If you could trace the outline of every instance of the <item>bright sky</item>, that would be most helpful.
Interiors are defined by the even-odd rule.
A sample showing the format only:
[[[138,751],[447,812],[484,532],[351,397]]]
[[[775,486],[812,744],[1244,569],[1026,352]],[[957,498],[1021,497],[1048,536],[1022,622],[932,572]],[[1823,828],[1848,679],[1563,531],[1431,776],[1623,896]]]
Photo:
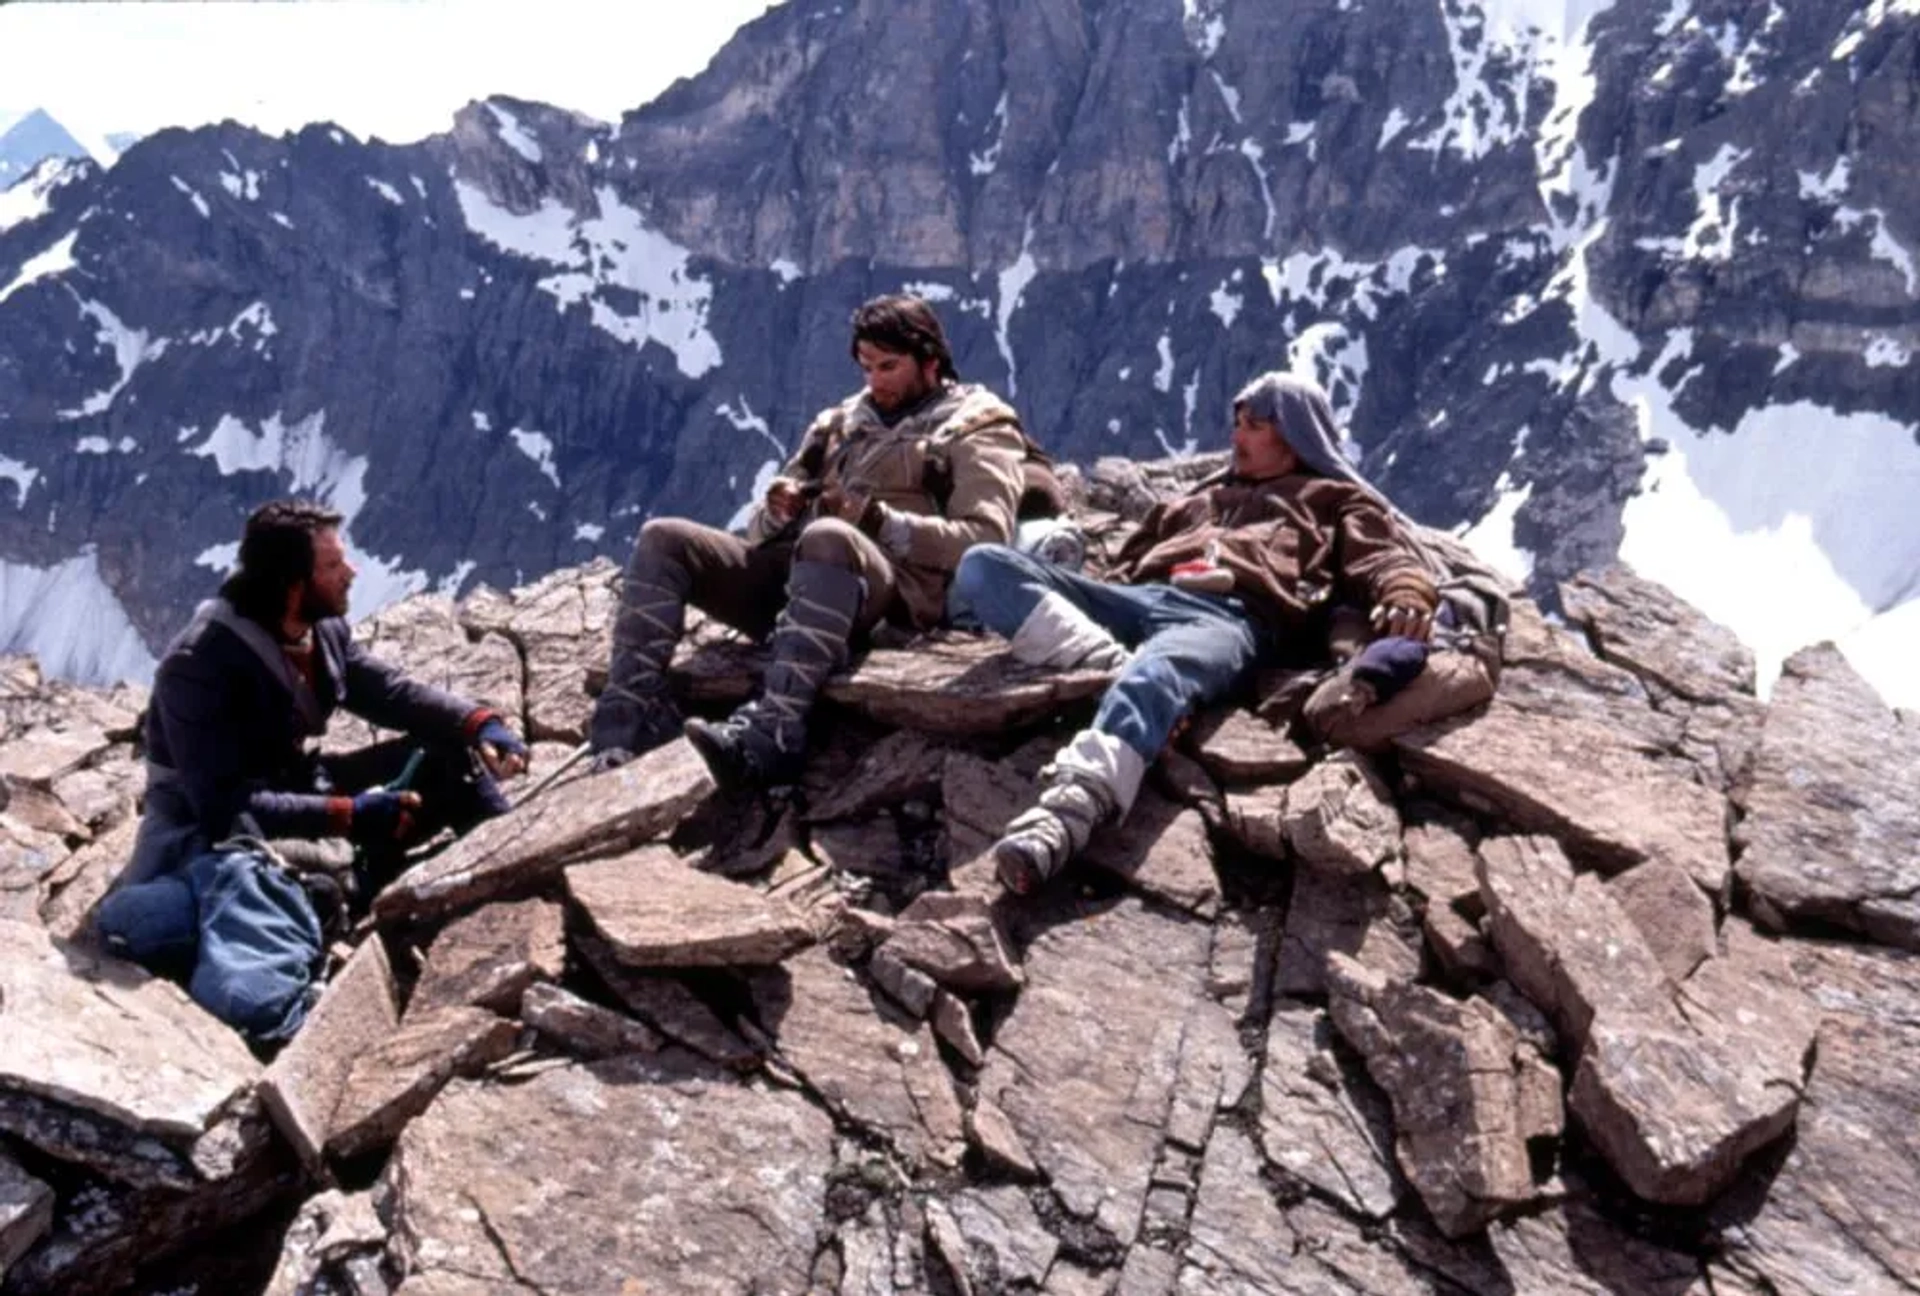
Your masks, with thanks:
[[[326,3],[269,3],[0,3],[0,131],[34,107],[44,108],[89,146],[107,133],[205,124],[230,117],[276,135],[312,121],[330,120],[361,136],[403,143],[449,128],[454,111],[470,100],[498,94],[552,103],[610,121],[652,99],[677,78],[699,72],[740,25],[773,7],[769,0],[491,0],[338,0]]]

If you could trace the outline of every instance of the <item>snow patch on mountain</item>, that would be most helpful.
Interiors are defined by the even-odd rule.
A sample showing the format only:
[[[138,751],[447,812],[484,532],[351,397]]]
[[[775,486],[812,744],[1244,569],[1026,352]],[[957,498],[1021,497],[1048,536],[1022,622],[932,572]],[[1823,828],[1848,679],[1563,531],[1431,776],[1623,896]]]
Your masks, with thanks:
[[[404,200],[398,190],[386,182],[375,177],[368,176],[363,178],[368,186],[387,201],[396,206],[404,206]]]
[[[201,216],[207,219],[211,219],[211,208],[202,195],[192,186],[177,176],[169,176],[171,183],[181,193],[186,196]]]
[[[123,323],[113,311],[100,302],[81,300],[79,310],[96,323],[98,343],[113,351],[119,370],[119,376],[109,387],[89,397],[77,407],[57,411],[56,418],[67,420],[93,416],[105,412],[131,380],[136,370],[144,363],[162,356],[169,346],[168,338],[151,339],[147,331],[133,329]]]
[[[525,430],[516,427],[509,430],[508,435],[520,452],[535,464],[536,468],[557,487],[562,484],[553,460],[553,441],[542,432]]]
[[[487,102],[484,106],[494,119],[499,136],[506,145],[528,162],[538,164],[544,157],[538,141],[526,130],[512,113],[493,102]]]
[[[15,507],[23,507],[28,493],[40,474],[38,470],[24,463],[0,454],[0,480],[12,481],[16,489]]]
[[[52,157],[43,160],[0,194],[0,232],[38,218],[50,210],[52,195],[65,186],[92,173],[94,169],[89,161]]]
[[[1476,523],[1462,530],[1459,537],[1475,554],[1501,574],[1519,584],[1524,584],[1532,575],[1535,560],[1532,553],[1517,544],[1514,528],[1518,512],[1532,495],[1532,483],[1516,489],[1510,476],[1503,475],[1497,485],[1499,494],[1493,507]]]
[[[563,312],[584,300],[594,326],[638,348],[653,340],[671,351],[681,372],[696,379],[722,363],[720,346],[705,324],[712,300],[712,283],[690,271],[690,252],[650,227],[638,211],[624,204],[609,186],[594,190],[599,214],[585,218],[550,197],[531,213],[515,213],[494,203],[483,191],[455,175],[455,192],[467,225],[476,235],[512,254],[558,267],[562,272],[541,279],[537,286],[554,297]],[[628,316],[600,298],[602,288],[627,289],[638,298],[638,311]]]
[[[0,290],[0,304],[4,302],[18,291],[39,280],[62,274],[76,267],[72,249],[79,233],[74,229],[50,247],[23,263],[12,281]]]
[[[1009,339],[1009,326],[1027,287],[1037,273],[1037,265],[1030,249],[1033,232],[1032,222],[1030,217],[1024,232],[1020,254],[1011,265],[999,272],[997,284],[996,343],[1008,369],[1008,397],[1016,396],[1018,391],[1017,364]]]
[[[157,663],[100,573],[96,550],[90,545],[73,557],[47,568],[0,560],[0,653],[32,653],[49,675],[92,683],[106,683],[121,680],[150,681]]]

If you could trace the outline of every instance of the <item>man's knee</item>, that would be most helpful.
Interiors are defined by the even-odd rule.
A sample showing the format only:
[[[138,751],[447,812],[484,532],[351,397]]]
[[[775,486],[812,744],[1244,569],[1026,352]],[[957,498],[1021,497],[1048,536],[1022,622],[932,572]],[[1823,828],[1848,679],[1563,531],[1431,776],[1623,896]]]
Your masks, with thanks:
[[[975,545],[964,552],[956,569],[949,591],[949,608],[971,608],[977,604],[982,594],[1026,573],[1023,556],[1009,546],[988,543]]]
[[[809,522],[801,532],[794,554],[795,561],[815,562],[850,568],[858,568],[861,556],[861,533],[851,524],[835,518],[821,518]]]
[[[684,557],[689,543],[701,528],[699,524],[683,518],[657,518],[649,520],[642,525],[635,541],[635,555],[644,554],[654,558],[676,561]]]

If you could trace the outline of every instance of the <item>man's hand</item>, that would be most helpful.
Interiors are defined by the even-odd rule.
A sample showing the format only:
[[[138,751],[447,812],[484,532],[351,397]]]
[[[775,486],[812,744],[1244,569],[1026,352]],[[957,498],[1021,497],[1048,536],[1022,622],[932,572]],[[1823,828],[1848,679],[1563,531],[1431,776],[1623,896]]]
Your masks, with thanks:
[[[1377,605],[1371,610],[1369,621],[1377,635],[1402,637],[1424,642],[1430,639],[1432,628],[1432,614],[1419,605],[1389,602]]]
[[[353,840],[363,842],[402,841],[412,832],[414,812],[423,804],[420,794],[410,791],[395,792],[382,789],[372,789],[352,797],[349,834]]]
[[[836,518],[856,526],[860,524],[871,503],[871,497],[868,492],[833,486],[824,490],[818,498],[816,509],[819,516]]]
[[[804,491],[801,483],[789,477],[776,477],[770,482],[763,500],[763,507],[770,522],[777,526],[785,526],[796,518],[804,505]]]
[[[495,778],[508,778],[524,772],[528,765],[530,753],[524,742],[499,718],[491,717],[481,726],[474,739],[474,746],[487,770]]]

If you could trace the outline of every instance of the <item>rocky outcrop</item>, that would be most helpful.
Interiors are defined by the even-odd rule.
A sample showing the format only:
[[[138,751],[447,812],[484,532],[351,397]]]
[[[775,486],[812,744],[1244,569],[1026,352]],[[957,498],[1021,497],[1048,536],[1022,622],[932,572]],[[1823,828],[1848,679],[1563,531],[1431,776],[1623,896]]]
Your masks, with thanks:
[[[375,904],[301,1034],[264,1068],[178,992],[90,951],[83,915],[124,856],[129,806],[84,817],[41,768],[35,849],[61,857],[51,869],[19,857],[0,963],[0,1230],[6,1295],[135,1290],[526,1290],[1117,1291],[1868,1291],[1920,1284],[1920,1180],[1907,1131],[1914,1102],[1909,954],[1864,943],[1892,931],[1770,901],[1762,847],[1791,838],[1794,787],[1870,846],[1906,830],[1898,798],[1852,785],[1902,735],[1811,657],[1763,704],[1680,604],[1615,571],[1583,593],[1600,659],[1523,604],[1506,693],[1481,717],[1439,725],[1366,762],[1312,750],[1243,708],[1202,716],[1121,826],[1034,897],[1000,896],[983,853],[1086,707],[997,711],[999,732],[953,721],[1003,674],[994,642],[958,639],[858,663],[831,686],[808,771],[791,799],[761,805],[720,796],[682,743],[604,776],[574,767],[465,839],[430,845]],[[462,672],[507,644],[526,663],[539,620],[451,637],[485,617],[431,600],[381,621],[388,650],[431,671]],[[1685,736],[1705,710],[1765,711],[1744,783],[1737,888],[1718,763]],[[688,706],[751,688],[751,655],[706,632],[680,658]],[[522,690],[519,713],[585,716],[595,681],[588,668]],[[483,605],[589,607],[608,574],[592,568]],[[227,1224],[270,1217],[279,1242],[209,1270]],[[25,690],[21,732],[65,732]],[[109,775],[128,759],[112,737],[79,767]],[[1555,732],[1612,744],[1596,753],[1548,744]]]

